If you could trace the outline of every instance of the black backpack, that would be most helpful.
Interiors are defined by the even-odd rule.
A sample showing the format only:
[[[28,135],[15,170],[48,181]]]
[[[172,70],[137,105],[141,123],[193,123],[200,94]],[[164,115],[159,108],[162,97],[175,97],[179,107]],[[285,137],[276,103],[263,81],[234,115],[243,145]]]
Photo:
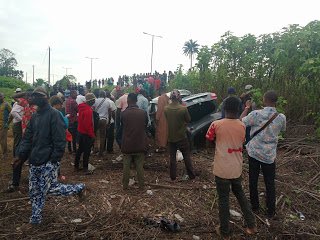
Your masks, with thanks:
[[[93,116],[94,130],[95,134],[96,133],[99,127],[99,122],[100,118],[98,113],[95,111],[93,111]]]

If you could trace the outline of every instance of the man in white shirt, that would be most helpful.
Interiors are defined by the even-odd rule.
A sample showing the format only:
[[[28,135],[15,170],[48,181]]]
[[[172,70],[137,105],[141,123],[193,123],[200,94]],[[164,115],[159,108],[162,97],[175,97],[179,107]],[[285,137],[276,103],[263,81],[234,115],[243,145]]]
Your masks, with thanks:
[[[99,98],[97,98],[94,105],[93,106],[94,110],[99,114],[99,119],[100,117],[99,124],[97,134],[97,139],[99,139],[99,156],[103,156],[102,155],[105,150],[106,146],[105,147],[106,137],[106,133],[109,122],[109,112],[111,111],[110,106],[110,104],[106,97],[106,94],[102,89],[99,93]]]

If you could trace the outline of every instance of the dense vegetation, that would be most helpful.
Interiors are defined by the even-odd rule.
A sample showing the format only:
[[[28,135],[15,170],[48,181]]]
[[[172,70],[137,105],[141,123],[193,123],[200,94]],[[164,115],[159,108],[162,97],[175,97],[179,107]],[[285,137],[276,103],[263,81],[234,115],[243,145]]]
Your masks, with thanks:
[[[199,49],[196,66],[184,74],[180,66],[178,70],[175,78],[170,85],[171,88],[185,88],[194,92],[209,91],[213,91],[217,93],[221,100],[226,94],[226,90],[230,86],[236,87],[240,95],[244,90],[244,86],[249,83],[262,91],[274,89],[287,100],[286,114],[291,120],[300,121],[305,121],[319,117],[320,103],[320,21],[313,21],[303,27],[296,25],[291,25],[278,32],[256,36],[249,34],[240,37],[234,36],[231,32],[227,32],[221,37],[220,41],[210,46],[203,46]]]

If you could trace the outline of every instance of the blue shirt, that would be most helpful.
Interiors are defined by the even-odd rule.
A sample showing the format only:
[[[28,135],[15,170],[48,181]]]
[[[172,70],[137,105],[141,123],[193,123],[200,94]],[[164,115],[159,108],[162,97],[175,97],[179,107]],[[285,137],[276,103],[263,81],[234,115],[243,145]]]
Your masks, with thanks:
[[[137,99],[137,103],[136,103],[139,108],[140,109],[144,110],[147,114],[148,118],[148,126],[150,123],[150,117],[148,113],[149,113],[148,110],[149,112],[148,106],[149,108],[149,103],[148,99],[143,96],[142,94],[138,94]]]
[[[271,164],[275,161],[276,157],[276,153],[278,140],[278,136],[281,131],[285,131],[286,127],[286,118],[284,114],[279,114],[266,128],[253,138],[249,142],[246,146],[247,151],[249,156],[255,159],[264,163]],[[265,107],[264,109],[252,111],[248,116],[242,118],[242,122],[247,126],[251,126],[251,130],[250,134],[251,136],[265,124],[276,112],[276,108],[272,107]]]

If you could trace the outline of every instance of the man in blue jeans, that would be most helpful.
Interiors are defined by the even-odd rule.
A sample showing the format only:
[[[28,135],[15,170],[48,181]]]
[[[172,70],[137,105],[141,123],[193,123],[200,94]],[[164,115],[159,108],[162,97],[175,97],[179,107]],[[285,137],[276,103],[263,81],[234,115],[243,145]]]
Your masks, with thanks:
[[[251,136],[260,129],[274,116],[276,116],[271,123],[263,130],[251,139],[246,146],[249,157],[249,178],[250,198],[253,211],[258,211],[260,206],[259,204],[258,183],[259,174],[261,168],[263,175],[266,188],[266,200],[267,214],[268,218],[273,218],[276,212],[275,205],[276,200],[275,185],[275,162],[279,131],[285,131],[286,125],[286,118],[284,114],[277,114],[276,105],[278,97],[275,91],[267,91],[263,97],[263,103],[265,107],[261,110],[257,110],[253,111],[246,117],[251,106],[251,102],[247,101],[245,109],[241,115],[240,118],[245,125],[251,127]]]

